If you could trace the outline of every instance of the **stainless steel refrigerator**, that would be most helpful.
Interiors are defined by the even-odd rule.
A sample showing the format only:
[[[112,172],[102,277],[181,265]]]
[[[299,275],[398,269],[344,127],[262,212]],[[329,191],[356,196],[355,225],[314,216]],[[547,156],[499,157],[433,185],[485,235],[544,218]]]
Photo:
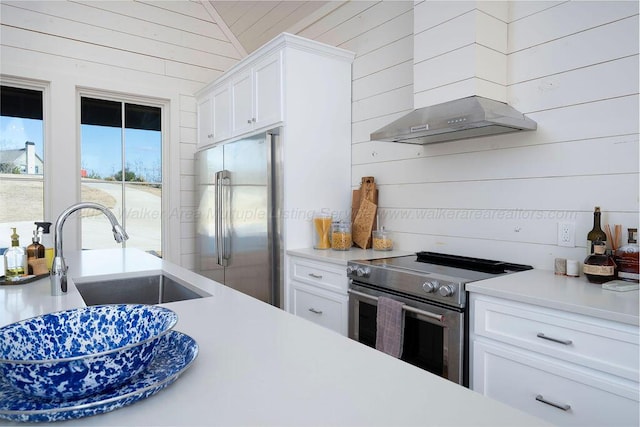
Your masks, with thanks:
[[[278,129],[250,137],[216,146],[196,152],[197,177],[196,182],[199,204],[196,224],[196,272],[273,305],[281,307],[282,296],[280,224],[277,214],[280,210],[280,195]]]

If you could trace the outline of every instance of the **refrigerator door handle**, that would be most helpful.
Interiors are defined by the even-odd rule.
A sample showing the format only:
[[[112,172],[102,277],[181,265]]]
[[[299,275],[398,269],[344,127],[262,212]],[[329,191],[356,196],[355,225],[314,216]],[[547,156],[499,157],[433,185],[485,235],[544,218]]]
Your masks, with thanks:
[[[219,213],[218,217],[220,218],[220,238],[219,255],[220,265],[225,266],[229,264],[230,255],[229,234],[230,230],[229,223],[231,219],[231,202],[230,198],[231,184],[231,173],[227,170],[218,171],[220,178],[220,196]]]
[[[214,196],[215,202],[215,214],[214,229],[215,235],[216,257],[216,261],[218,265],[222,265],[221,230],[221,224],[222,220],[221,213],[221,189],[220,187],[222,182],[221,177],[221,171],[217,171],[215,174],[215,182],[214,180],[215,188]]]

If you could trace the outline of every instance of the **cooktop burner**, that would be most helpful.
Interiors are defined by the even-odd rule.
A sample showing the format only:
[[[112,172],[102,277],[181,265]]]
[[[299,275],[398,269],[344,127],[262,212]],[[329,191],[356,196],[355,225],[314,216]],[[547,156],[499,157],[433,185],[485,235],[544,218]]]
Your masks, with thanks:
[[[423,251],[413,255],[369,260],[353,261],[348,263],[347,272],[349,278],[362,284],[367,284],[431,300],[463,307],[466,299],[464,289],[466,283],[482,280],[506,274],[533,269],[528,265],[516,264],[499,261]]]

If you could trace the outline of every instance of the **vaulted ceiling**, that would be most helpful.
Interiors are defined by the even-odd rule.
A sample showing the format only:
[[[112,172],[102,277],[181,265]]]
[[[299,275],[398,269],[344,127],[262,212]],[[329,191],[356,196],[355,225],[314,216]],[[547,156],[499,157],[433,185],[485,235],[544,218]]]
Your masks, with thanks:
[[[344,3],[343,1],[224,1],[210,0],[210,3],[248,54],[250,53],[282,32],[289,32],[296,33]]]

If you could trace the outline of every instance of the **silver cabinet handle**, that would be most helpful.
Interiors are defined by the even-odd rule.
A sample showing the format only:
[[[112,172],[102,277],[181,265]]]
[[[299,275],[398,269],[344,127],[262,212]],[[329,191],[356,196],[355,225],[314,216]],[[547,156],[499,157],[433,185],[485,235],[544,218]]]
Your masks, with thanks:
[[[313,278],[320,279],[322,279],[323,276],[322,275],[318,275],[313,273],[308,273],[309,276]]]
[[[323,312],[321,310],[317,310],[313,308],[309,308],[308,310],[313,313],[316,314],[321,315]]]
[[[556,403],[545,399],[542,395],[538,394],[535,399],[538,401],[551,406],[555,407],[564,411],[567,411],[571,409],[571,406],[567,404]]]
[[[571,345],[573,341],[566,339],[560,339],[546,336],[545,334],[540,332],[541,333],[537,333],[537,337],[543,339],[558,343],[565,345]]]

